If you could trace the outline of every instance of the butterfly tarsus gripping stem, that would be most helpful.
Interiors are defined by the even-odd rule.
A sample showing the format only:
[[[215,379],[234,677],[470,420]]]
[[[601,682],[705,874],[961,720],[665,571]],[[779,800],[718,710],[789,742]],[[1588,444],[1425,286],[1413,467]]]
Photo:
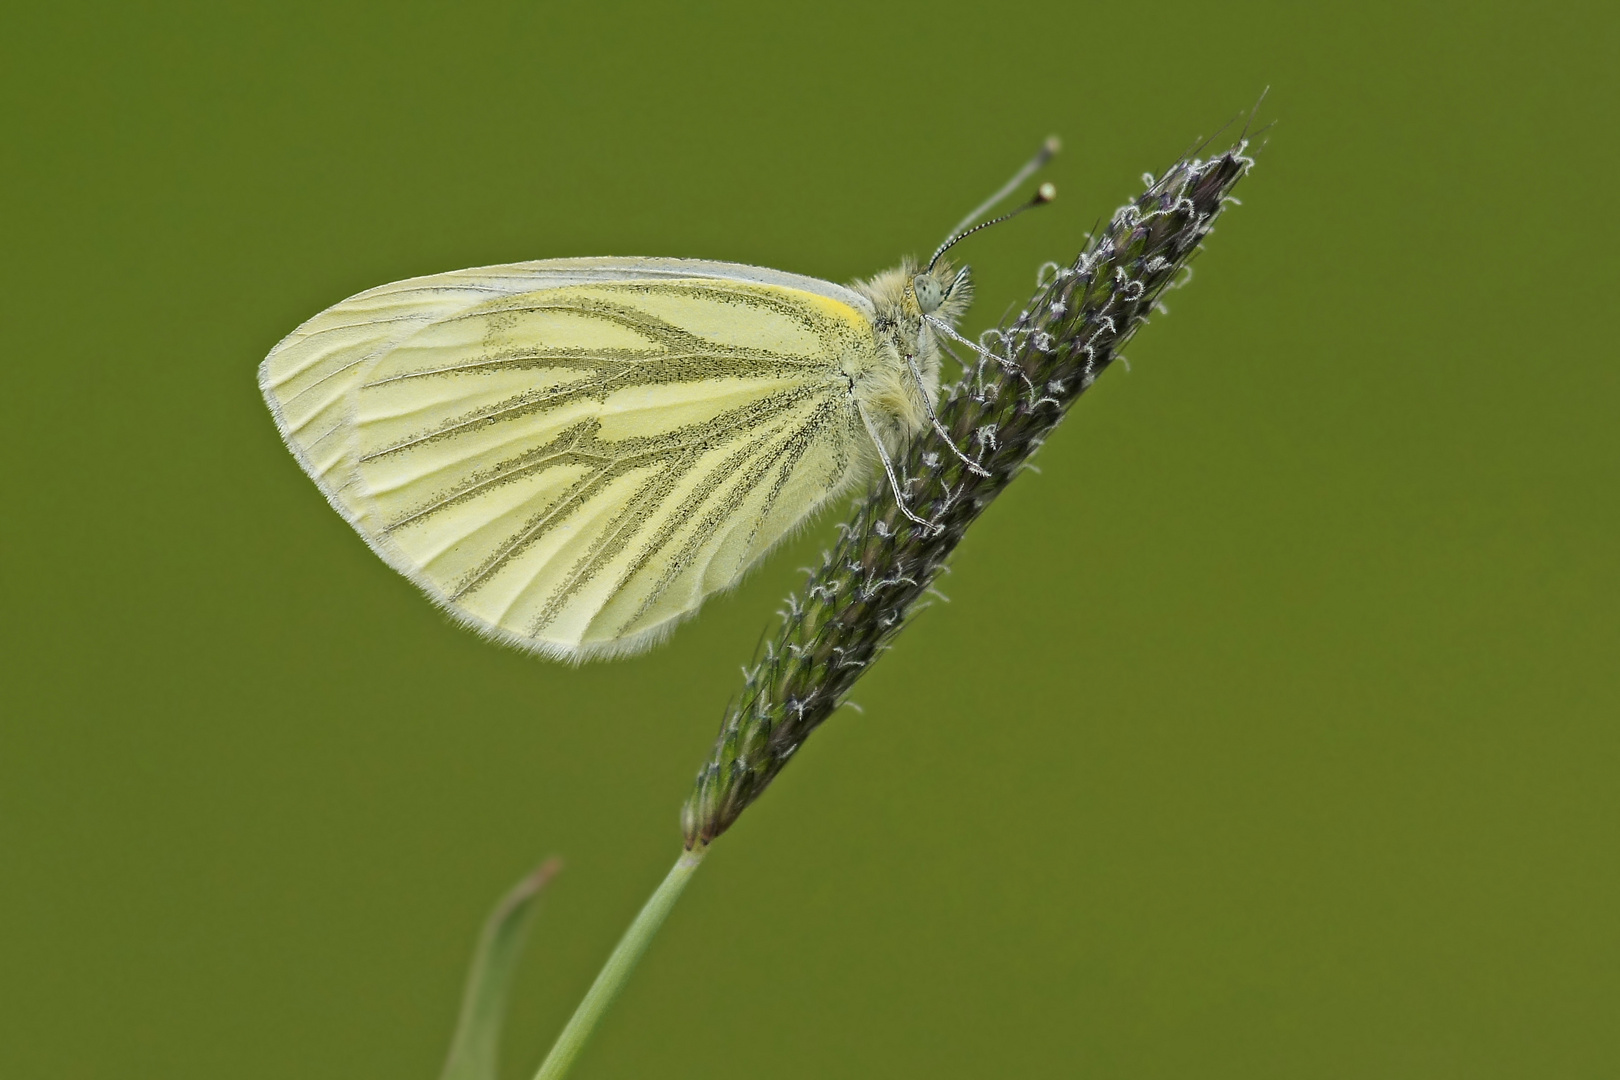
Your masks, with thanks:
[[[967,455],[955,442],[949,432],[940,421],[936,411],[926,392],[921,374],[912,355],[906,355],[906,363],[922,394],[923,404],[933,428],[971,472],[982,477],[989,477],[990,473],[981,463]]]

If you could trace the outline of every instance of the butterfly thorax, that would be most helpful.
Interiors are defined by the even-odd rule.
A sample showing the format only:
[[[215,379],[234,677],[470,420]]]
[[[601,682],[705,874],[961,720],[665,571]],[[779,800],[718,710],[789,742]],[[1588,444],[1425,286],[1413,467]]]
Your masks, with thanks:
[[[851,374],[855,394],[891,454],[897,452],[910,438],[928,427],[929,409],[937,402],[941,361],[937,333],[928,323],[935,320],[953,329],[971,302],[973,286],[966,266],[959,271],[943,261],[923,272],[908,258],[901,265],[851,286],[872,302],[875,354]]]

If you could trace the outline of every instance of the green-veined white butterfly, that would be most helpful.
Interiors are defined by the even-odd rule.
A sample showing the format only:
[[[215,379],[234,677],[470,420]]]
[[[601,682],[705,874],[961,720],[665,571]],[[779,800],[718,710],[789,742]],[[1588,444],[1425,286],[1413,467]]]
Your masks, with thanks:
[[[483,267],[405,280],[362,292],[316,315],[277,344],[259,368],[259,384],[288,448],[334,506],[376,552],[464,625],[520,648],[567,660],[624,654],[650,647],[713,593],[726,588],[816,510],[885,466],[905,442],[930,426],[939,383],[938,333],[950,335],[971,299],[971,279],[939,258],[920,270],[911,263],[850,286],[742,264],[654,258],[559,259]],[[999,197],[1055,150],[1052,143]]]

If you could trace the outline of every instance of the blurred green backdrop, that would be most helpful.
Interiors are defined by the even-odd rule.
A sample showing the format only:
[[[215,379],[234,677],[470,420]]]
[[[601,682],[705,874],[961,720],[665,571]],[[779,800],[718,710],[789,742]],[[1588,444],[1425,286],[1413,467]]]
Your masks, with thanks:
[[[677,853],[677,809],[763,625],[833,529],[831,517],[648,657],[572,670],[489,645],[457,629],[363,547],[282,449],[253,383],[260,357],[297,322],[352,292],[410,275],[522,258],[598,254],[701,255],[847,280],[922,251],[1052,131],[1065,136],[1057,205],[972,243],[982,298],[969,329],[988,325],[1140,182],[1273,87],[1262,118],[1280,121],[1186,289],[1138,341],[960,550],[943,605],[921,619],[763,801],[719,844],[579,1067],[578,1077],[1598,1077],[1620,1073],[1620,692],[1616,685],[1620,383],[1612,328],[1620,24],[1611,5],[917,5],[808,5],[29,5],[5,16],[3,189],[4,720],[0,722],[0,1077],[433,1078],[441,1062],[475,927],[499,892],[548,852],[569,860],[536,926],[515,1002],[507,1075],[527,1077],[625,923]]]

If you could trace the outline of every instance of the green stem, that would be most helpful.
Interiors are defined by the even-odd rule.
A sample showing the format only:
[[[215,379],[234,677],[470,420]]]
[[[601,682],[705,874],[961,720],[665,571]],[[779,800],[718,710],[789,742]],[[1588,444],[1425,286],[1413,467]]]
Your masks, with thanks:
[[[618,994],[704,856],[706,845],[682,853],[663,881],[642,908],[615,948],[540,1067],[534,1080],[560,1080],[568,1071],[608,1007]]]

